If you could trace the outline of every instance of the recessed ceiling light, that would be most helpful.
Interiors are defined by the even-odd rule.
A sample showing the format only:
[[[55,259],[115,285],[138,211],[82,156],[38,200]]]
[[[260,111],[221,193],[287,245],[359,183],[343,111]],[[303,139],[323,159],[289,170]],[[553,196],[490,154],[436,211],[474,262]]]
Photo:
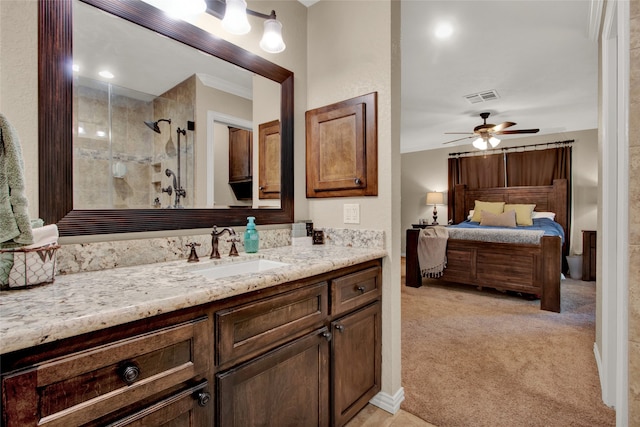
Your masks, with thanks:
[[[75,72],[79,72],[80,68],[81,67],[77,64],[73,64],[72,66],[72,70]]]
[[[452,26],[448,23],[440,23],[436,28],[434,33],[436,37],[440,39],[444,39],[449,37],[453,34],[453,30]]]
[[[114,75],[110,72],[108,70],[104,70],[99,72],[99,75],[104,78],[110,79],[114,78]]]

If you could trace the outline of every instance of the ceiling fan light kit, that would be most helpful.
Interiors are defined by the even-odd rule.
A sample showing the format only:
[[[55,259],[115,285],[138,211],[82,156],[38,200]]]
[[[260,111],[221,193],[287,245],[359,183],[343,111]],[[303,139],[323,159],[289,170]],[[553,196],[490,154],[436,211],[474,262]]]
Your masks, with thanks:
[[[502,141],[494,135],[509,134],[520,134],[535,133],[539,132],[539,129],[508,130],[504,130],[517,124],[514,122],[504,122],[497,125],[487,124],[487,119],[491,113],[487,112],[484,112],[479,114],[483,120],[483,124],[475,127],[473,133],[461,132],[448,132],[445,134],[468,134],[469,136],[445,142],[444,144],[447,144],[471,138],[477,138],[471,143],[474,147],[480,150],[486,150],[490,144],[493,149]]]

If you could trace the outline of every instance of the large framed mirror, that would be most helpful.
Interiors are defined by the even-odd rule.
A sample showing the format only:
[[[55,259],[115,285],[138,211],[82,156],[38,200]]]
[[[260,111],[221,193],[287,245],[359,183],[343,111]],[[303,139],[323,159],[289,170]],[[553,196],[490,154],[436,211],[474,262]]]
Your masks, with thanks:
[[[62,236],[87,235],[186,229],[209,228],[214,224],[236,226],[246,224],[246,216],[255,216],[258,224],[280,224],[293,222],[293,73],[258,56],[185,22],[173,20],[157,9],[141,1],[80,0],[86,4],[143,27],[195,49],[233,64],[280,85],[281,160],[280,206],[266,209],[255,209],[250,206],[236,206],[231,208],[161,209],[74,209],[73,174],[73,74],[72,65],[73,25],[72,0],[49,1],[39,0],[39,200],[40,216],[48,223],[57,223]]]

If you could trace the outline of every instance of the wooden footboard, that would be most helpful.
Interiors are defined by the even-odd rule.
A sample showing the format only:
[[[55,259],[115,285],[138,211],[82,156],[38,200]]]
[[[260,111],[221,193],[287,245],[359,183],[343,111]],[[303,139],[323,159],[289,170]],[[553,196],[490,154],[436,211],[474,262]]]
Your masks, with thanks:
[[[446,281],[540,295],[541,309],[556,312],[560,312],[561,242],[560,237],[543,236],[539,245],[530,244],[498,243],[448,239],[447,248],[447,266],[441,279]],[[421,229],[408,229],[406,237],[406,286],[421,287],[422,279],[417,254],[418,239]]]

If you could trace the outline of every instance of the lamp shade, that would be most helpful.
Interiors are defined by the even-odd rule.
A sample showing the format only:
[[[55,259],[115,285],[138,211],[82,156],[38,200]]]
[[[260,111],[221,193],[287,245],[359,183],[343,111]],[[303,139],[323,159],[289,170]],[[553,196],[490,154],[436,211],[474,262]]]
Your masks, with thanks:
[[[487,148],[487,141],[484,139],[480,137],[476,139],[475,139],[472,144],[474,147],[480,150],[486,150]]]
[[[230,33],[240,35],[248,33],[250,31],[251,27],[248,21],[246,11],[247,5],[245,0],[226,0],[226,8],[224,17],[222,21],[223,28]]]
[[[263,36],[259,44],[264,51],[271,53],[279,53],[285,50],[285,44],[282,38],[282,25],[277,19],[267,19],[264,23],[264,31]]]
[[[427,192],[426,203],[428,205],[440,205],[444,204],[444,194],[441,192],[429,192],[428,194]]]

